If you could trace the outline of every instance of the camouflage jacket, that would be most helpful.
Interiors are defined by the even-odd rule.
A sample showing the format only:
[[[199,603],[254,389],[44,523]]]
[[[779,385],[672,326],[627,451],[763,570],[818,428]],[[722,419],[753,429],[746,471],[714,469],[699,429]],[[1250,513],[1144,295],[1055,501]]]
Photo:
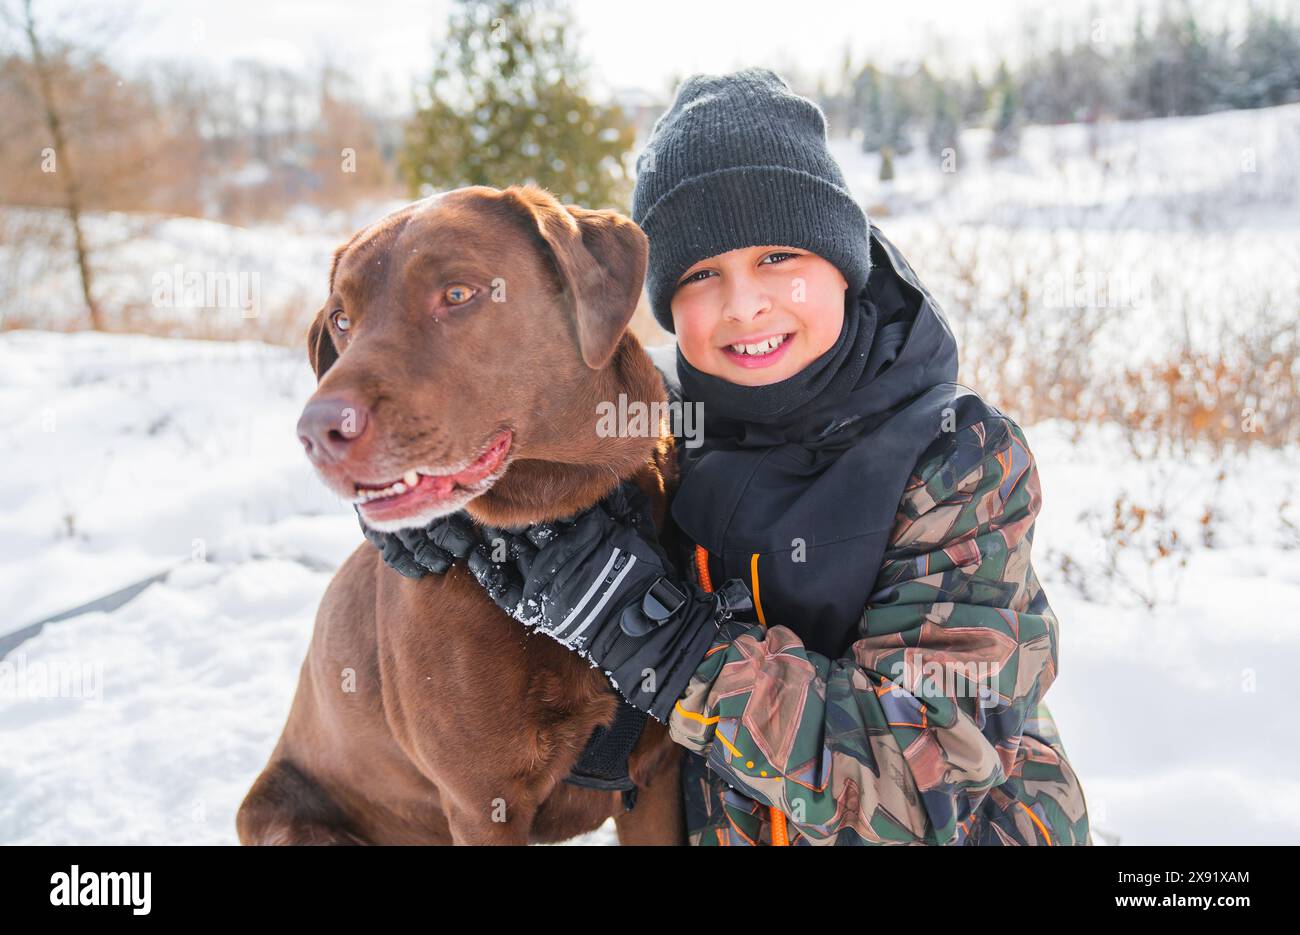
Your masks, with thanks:
[[[827,658],[803,646],[796,621],[755,625],[735,640],[715,642],[678,702],[669,724],[672,737],[694,754],[685,758],[683,783],[690,843],[700,845],[771,844],[770,805],[785,813],[790,844],[1091,844],[1085,800],[1043,697],[1058,673],[1058,622],[1032,569],[1030,551],[1041,495],[1037,468],[1021,428],[1008,418],[987,418],[940,440],[922,456],[905,488],[879,574],[858,626],[857,638],[841,658]]]

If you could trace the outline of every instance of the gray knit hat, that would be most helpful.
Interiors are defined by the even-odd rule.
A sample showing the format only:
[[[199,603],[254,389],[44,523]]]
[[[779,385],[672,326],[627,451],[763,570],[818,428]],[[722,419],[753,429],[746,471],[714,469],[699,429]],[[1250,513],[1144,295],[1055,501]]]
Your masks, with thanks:
[[[670,108],[656,122],[646,146],[638,158],[631,216],[649,238],[649,260],[646,284],[654,316],[665,330],[672,331],[671,299],[680,276],[697,261],[735,249],[776,243],[809,250],[835,265],[846,278],[850,298],[861,292],[871,267],[867,216],[849,193],[841,170],[828,149],[824,114],[815,102],[793,93],[787,83],[769,68],[751,68],[725,75],[696,74],[682,83]]]

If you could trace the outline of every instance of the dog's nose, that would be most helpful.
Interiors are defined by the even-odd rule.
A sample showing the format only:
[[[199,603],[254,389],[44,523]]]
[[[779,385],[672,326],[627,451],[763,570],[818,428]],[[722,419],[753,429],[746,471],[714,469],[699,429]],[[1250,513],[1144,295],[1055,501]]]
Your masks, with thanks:
[[[341,460],[345,458],[351,445],[364,434],[369,420],[368,408],[349,399],[335,397],[313,400],[304,409],[297,424],[297,433],[310,459],[316,463]]]

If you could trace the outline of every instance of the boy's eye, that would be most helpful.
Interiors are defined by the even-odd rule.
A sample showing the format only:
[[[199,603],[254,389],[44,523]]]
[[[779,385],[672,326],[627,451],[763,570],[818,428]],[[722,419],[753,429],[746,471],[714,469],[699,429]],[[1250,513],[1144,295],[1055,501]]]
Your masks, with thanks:
[[[678,288],[692,282],[696,281],[700,278],[712,272],[711,270],[700,270],[695,273],[685,278],[678,283]]]
[[[782,262],[786,259],[791,258],[797,258],[801,254],[785,251],[778,251],[767,255],[759,262],[766,263],[770,260],[777,262]],[[700,270],[681,280],[678,284],[678,288],[705,277],[714,271],[707,270]]]

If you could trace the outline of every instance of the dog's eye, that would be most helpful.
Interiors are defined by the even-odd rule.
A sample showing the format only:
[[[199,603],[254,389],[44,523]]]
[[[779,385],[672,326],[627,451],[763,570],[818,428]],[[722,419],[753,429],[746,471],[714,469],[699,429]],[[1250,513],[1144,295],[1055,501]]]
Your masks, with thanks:
[[[444,295],[450,305],[458,305],[463,304],[473,297],[475,291],[469,286],[462,284],[453,284],[444,291]]]
[[[348,316],[341,310],[337,310],[332,313],[331,318],[334,325],[340,331],[346,332],[350,326],[350,322]]]

